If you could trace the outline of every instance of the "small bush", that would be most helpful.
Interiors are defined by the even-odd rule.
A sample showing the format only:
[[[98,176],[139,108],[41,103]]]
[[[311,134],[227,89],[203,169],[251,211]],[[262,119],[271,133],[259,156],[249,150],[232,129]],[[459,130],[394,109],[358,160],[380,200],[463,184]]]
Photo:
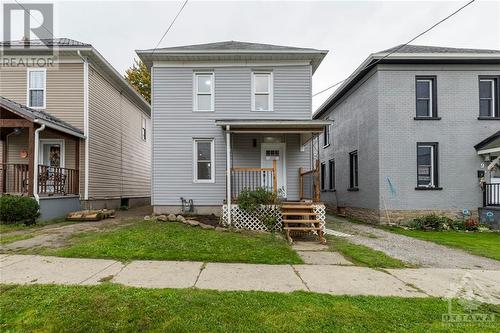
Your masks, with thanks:
[[[464,221],[464,224],[465,230],[470,231],[478,231],[479,229],[479,221],[476,219],[472,218],[468,218],[468,219]]]
[[[27,225],[33,224],[36,222],[36,218],[40,215],[39,210],[39,205],[36,200],[30,197],[4,195],[0,197],[0,223],[5,224],[25,223]]]
[[[440,216],[433,214],[413,219],[410,224],[413,226],[413,229],[424,230],[443,230],[448,229],[453,220],[449,218],[444,216]],[[410,226],[407,227],[411,228]]]
[[[277,196],[274,192],[268,191],[262,188],[258,188],[253,191],[247,190],[243,190],[238,197],[238,204],[241,209],[247,212],[254,212],[259,206],[264,205],[272,205],[278,203]]]

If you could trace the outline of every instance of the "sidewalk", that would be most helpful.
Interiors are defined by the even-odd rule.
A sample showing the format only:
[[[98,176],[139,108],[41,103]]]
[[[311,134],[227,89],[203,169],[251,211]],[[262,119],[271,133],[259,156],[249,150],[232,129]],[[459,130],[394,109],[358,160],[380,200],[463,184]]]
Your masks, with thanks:
[[[440,269],[433,268],[411,269],[388,269],[383,271],[362,267],[330,265],[276,265],[158,261],[135,261],[125,264],[114,260],[65,258],[28,255],[0,255],[0,284],[49,284],[92,285],[107,281],[135,287],[158,288],[188,288],[195,287],[203,289],[226,290],[253,290],[283,292],[299,290],[340,295],[360,295],[422,297],[432,296],[441,297],[448,295],[454,284],[458,284],[468,273],[487,295],[491,303],[500,304],[500,271],[486,270]]]

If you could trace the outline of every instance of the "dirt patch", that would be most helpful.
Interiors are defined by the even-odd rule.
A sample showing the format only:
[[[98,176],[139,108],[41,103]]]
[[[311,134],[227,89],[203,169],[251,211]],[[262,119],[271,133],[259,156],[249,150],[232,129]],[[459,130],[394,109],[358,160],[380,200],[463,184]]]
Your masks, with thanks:
[[[218,216],[211,214],[213,215],[186,215],[185,218],[195,220],[201,223],[209,225],[216,227],[220,227],[220,217],[216,217]]]

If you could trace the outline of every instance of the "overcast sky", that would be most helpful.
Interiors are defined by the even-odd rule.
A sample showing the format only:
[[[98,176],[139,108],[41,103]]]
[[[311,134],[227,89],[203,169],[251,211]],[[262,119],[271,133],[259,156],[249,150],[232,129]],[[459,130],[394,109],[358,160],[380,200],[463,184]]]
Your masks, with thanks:
[[[389,48],[405,42],[455,10],[468,1],[328,1],[280,1],[276,2],[262,1],[190,1],[160,46],[170,46],[232,40],[324,49],[330,51],[313,77],[313,93],[347,77],[370,53]],[[66,37],[90,43],[121,73],[132,64],[136,49],[153,48],[157,43],[184,1],[98,1],[66,1],[55,3],[55,36]],[[457,15],[417,40],[412,44],[480,48],[500,49],[500,1],[476,1]],[[313,99],[313,111],[332,92],[328,91]]]

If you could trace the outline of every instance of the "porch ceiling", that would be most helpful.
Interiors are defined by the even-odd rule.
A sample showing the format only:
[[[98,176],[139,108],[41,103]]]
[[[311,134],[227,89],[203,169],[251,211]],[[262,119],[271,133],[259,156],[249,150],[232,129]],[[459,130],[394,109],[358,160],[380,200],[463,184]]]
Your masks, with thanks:
[[[215,122],[217,126],[221,126],[225,130],[234,133],[295,133],[299,134],[306,133],[319,133],[323,132],[324,128],[332,123],[332,121],[326,120],[256,120],[252,119],[250,120],[216,120]]]

